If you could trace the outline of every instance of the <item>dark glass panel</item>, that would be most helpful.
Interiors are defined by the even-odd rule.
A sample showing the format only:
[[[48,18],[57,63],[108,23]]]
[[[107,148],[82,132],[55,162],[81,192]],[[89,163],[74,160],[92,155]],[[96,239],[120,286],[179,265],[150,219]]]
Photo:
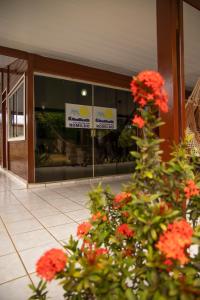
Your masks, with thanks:
[[[129,153],[132,148],[133,150],[133,142],[131,139],[131,134],[133,133],[133,129],[131,125],[132,114],[134,109],[132,98],[128,91],[119,90],[105,87],[94,86],[94,106],[112,108],[114,113],[116,109],[117,117],[117,125],[116,129],[95,129],[94,146],[94,164],[95,162],[94,172],[95,176],[101,176],[122,173],[129,173],[133,169],[133,165],[132,158]]]
[[[36,158],[36,168],[35,173],[37,182],[54,181],[77,178],[88,177],[92,177],[93,173],[92,162],[92,141],[90,129],[74,128],[66,128],[65,123],[65,104],[68,103],[92,106],[92,94],[91,85],[75,82],[54,78],[39,76],[35,76],[35,98],[36,140],[36,146],[35,150]],[[82,96],[82,90],[85,90],[87,95]]]

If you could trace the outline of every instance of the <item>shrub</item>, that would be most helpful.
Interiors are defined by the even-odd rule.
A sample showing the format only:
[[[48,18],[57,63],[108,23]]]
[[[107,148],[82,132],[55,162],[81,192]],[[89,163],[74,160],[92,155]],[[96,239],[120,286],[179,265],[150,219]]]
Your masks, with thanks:
[[[41,269],[41,258],[38,264],[38,275],[47,280],[53,278],[59,281],[63,288],[65,299],[86,299],[93,300],[97,299],[158,300],[187,300],[200,299],[200,227],[198,223],[200,212],[199,177],[196,173],[185,143],[175,147],[170,161],[166,163],[162,161],[160,146],[161,141],[156,133],[163,123],[158,115],[159,109],[164,113],[168,112],[167,95],[164,89],[164,81],[158,72],[146,71],[138,74],[131,82],[131,88],[133,95],[133,100],[137,105],[137,111],[132,122],[134,127],[142,128],[142,137],[135,136],[131,137],[136,141],[139,151],[130,153],[136,159],[136,166],[130,182],[126,185],[121,193],[113,195],[109,188],[103,189],[100,184],[90,192],[90,204],[91,216],[89,220],[78,226],[77,232],[78,240],[71,237],[63,253],[50,257],[48,252],[44,255],[47,259],[42,260],[44,264]],[[30,299],[46,299],[46,284],[42,280],[37,287],[32,287],[34,294]],[[50,267],[50,275],[46,274]]]

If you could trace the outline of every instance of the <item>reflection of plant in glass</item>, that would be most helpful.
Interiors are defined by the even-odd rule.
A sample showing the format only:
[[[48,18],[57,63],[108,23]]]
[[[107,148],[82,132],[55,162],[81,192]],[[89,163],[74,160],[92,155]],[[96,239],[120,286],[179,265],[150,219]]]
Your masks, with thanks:
[[[200,213],[199,177],[195,175],[193,165],[187,152],[185,144],[177,147],[168,163],[163,163],[161,159],[160,140],[155,133],[155,129],[162,125],[161,119],[157,117],[159,108],[164,112],[168,111],[166,94],[163,88],[164,82],[162,78],[158,73],[149,71],[141,73],[133,79],[131,86],[135,101],[138,103],[137,116],[141,118],[135,122],[136,126],[143,127],[143,138],[134,136],[140,152],[131,152],[136,159],[136,168],[132,176],[132,180],[125,188],[124,192],[114,196],[108,189],[104,190],[100,185],[90,193],[90,207],[92,215],[88,222],[79,225],[78,232],[80,243],[72,238],[65,247],[68,254],[67,262],[63,268],[58,270],[53,268],[54,279],[59,280],[64,290],[64,299],[70,299],[109,300],[113,299],[142,300],[191,300],[200,299],[200,226],[197,225]],[[34,288],[34,295],[31,299],[46,299],[45,284],[41,281],[39,286]],[[38,275],[45,279],[43,272],[38,271]],[[48,271],[49,263],[43,267]],[[195,252],[191,250],[191,246],[196,247]],[[57,257],[55,257],[55,266],[57,263]]]

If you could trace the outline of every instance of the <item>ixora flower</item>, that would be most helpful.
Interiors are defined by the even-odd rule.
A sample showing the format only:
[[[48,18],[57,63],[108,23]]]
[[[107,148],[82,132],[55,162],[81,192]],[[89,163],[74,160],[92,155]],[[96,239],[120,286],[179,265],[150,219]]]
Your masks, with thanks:
[[[117,235],[118,234],[129,238],[129,237],[133,237],[134,233],[134,231],[127,225],[129,224],[121,224],[123,225],[119,225],[116,230]]]
[[[77,232],[77,236],[80,238],[84,237],[90,230],[92,228],[92,224],[88,222],[84,222],[78,226]]]
[[[124,192],[120,192],[122,193],[117,194],[114,199],[114,202],[117,207],[119,207],[123,206],[123,205],[128,203],[131,199],[131,193]]]
[[[107,216],[106,215],[102,215],[101,212],[97,212],[97,213],[92,215],[91,219],[93,220],[91,221],[95,221],[93,222],[100,220],[105,221],[103,222],[107,221]]]
[[[97,248],[95,244],[87,243],[83,243],[81,251],[83,252],[87,260],[91,265],[96,263],[96,261],[99,257],[103,255],[108,254],[108,250],[105,248]]]
[[[193,232],[193,230],[189,223],[184,219],[183,219],[179,221],[174,221],[173,223],[168,225],[167,230],[159,237],[159,241],[157,242],[156,247],[157,248],[164,254],[167,259],[172,259],[177,260],[183,265],[189,262],[189,258],[186,256],[185,252],[187,248],[191,245],[191,240]]]
[[[141,117],[137,115],[135,115],[132,121],[133,125],[135,125],[139,127],[139,128],[143,128],[145,124],[145,120]]]
[[[51,281],[55,276],[58,273],[64,269],[67,262],[67,255],[60,249],[52,249],[44,253],[44,254],[38,261],[36,265],[36,271],[38,275],[48,281]]]
[[[194,181],[192,180],[188,180],[186,184],[186,187],[184,189],[185,194],[187,199],[191,198],[193,196],[199,195],[199,190]]]
[[[153,102],[155,106],[159,108],[162,112],[167,112],[168,110],[168,97],[166,92],[163,87],[164,85],[164,80],[161,75],[157,72],[153,71],[144,71],[140,73],[135,77],[133,77],[133,79],[131,83],[131,89],[134,99],[135,103],[136,102],[142,107],[146,106],[149,102]]]

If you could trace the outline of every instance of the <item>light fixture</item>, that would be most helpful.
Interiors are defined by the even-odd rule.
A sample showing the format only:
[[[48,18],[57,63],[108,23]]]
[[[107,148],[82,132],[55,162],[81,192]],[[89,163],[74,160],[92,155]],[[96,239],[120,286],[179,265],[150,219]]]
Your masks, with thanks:
[[[87,96],[87,90],[86,89],[82,89],[81,92],[82,97],[83,96]]]

